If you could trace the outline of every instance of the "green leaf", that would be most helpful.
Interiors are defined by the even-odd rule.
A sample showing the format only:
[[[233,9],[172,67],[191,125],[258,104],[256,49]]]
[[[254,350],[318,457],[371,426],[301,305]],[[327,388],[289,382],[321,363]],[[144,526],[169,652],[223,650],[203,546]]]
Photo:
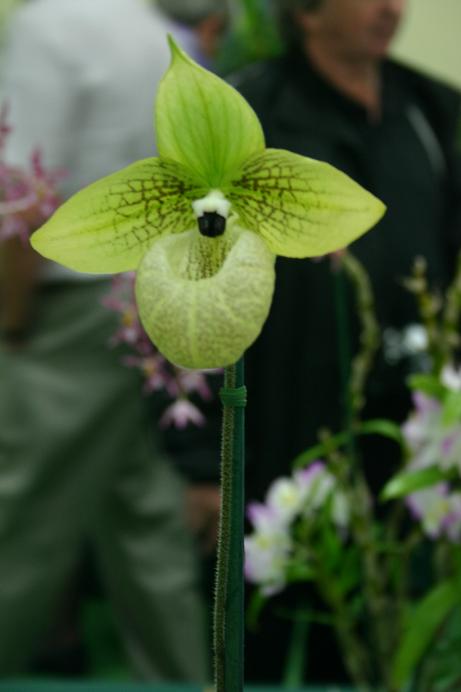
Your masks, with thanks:
[[[268,599],[260,589],[254,589],[251,593],[248,606],[246,610],[246,624],[251,631],[256,631],[258,623],[259,617]]]
[[[156,103],[156,127],[158,151],[161,157],[179,162],[188,168],[190,172],[209,188],[220,188],[241,166],[247,158],[264,149],[264,136],[257,116],[242,96],[232,87],[194,62],[176,45],[173,39],[169,37],[172,59],[171,65],[159,85]]]
[[[458,605],[452,611],[444,624],[441,636],[437,637],[424,659],[424,665],[419,676],[426,688],[432,692],[454,692],[461,688],[461,668],[460,661],[461,639],[461,609]]]
[[[420,374],[416,374],[410,376],[407,380],[408,385],[411,389],[420,391],[428,396],[433,397],[439,400],[443,400],[446,394],[446,388],[437,377],[430,375]]]
[[[314,446],[297,456],[293,462],[293,468],[295,469],[304,467],[313,461],[321,458],[325,455],[347,444],[350,438],[350,433],[342,432],[330,437],[324,442]],[[354,436],[377,434],[391,439],[402,445],[403,439],[399,425],[385,419],[374,419],[358,424],[353,431]]]
[[[393,440],[400,445],[403,445],[404,440],[400,426],[392,421],[384,419],[373,419],[375,420],[366,421],[360,424],[358,431],[360,435],[376,434]]]
[[[312,567],[307,564],[301,562],[297,562],[293,561],[286,564],[285,576],[288,583],[297,582],[303,582],[311,580],[315,577],[315,573]]]
[[[196,187],[181,166],[152,158],[137,162],[84,188],[59,207],[50,219],[32,236],[31,244],[42,255],[75,270],[88,272],[107,273],[135,270],[140,260],[156,238],[166,233],[178,233],[197,226],[190,202],[203,195],[203,189]]]
[[[386,484],[381,492],[381,500],[389,500],[398,498],[433,485],[450,477],[452,471],[442,470],[436,465],[415,471],[401,473],[395,476]]]
[[[250,231],[236,229],[233,236],[230,228],[223,237],[205,238],[196,230],[174,236],[167,236],[157,241],[141,262],[136,279],[136,295],[141,320],[147,332],[157,347],[171,362],[186,368],[209,368],[222,367],[236,362],[245,350],[258,336],[270,308],[275,279],[274,256],[260,238]],[[229,238],[232,246],[226,247]]]
[[[343,557],[345,551],[345,547],[339,536],[336,527],[333,527],[330,521],[329,513],[325,511],[323,524],[320,528],[320,538],[317,549],[322,561],[325,570],[335,575],[341,569]],[[335,584],[335,588],[339,590],[339,582]]]
[[[302,619],[296,619],[293,623],[290,643],[286,659],[285,668],[282,680],[282,688],[292,690],[297,688],[301,689],[302,685],[306,662],[306,655],[308,648],[308,640],[309,626],[307,621]]]
[[[447,392],[443,403],[442,420],[443,425],[447,426],[451,426],[458,423],[461,423],[461,392],[451,390]]]
[[[240,217],[242,225],[260,234],[274,253],[285,256],[301,258],[326,254],[344,247],[370,229],[383,216],[385,209],[384,204],[343,173],[328,164],[282,150],[269,149],[262,153],[256,154],[246,162],[239,177],[235,179],[226,193]]]
[[[326,454],[339,448],[345,443],[346,443],[350,436],[346,433],[339,433],[339,434],[329,437],[327,441],[314,446],[303,452],[296,457],[292,463],[292,467],[294,470],[308,466],[312,462],[318,460],[325,456]]]
[[[341,568],[337,576],[337,583],[341,592],[345,595],[356,589],[361,584],[362,574],[360,555],[355,545],[346,546],[342,553],[341,560]]]
[[[411,612],[408,617],[402,640],[398,649],[393,663],[392,678],[395,686],[399,689],[410,679],[412,673],[436,635],[438,630],[453,608],[460,602],[459,583],[453,580],[439,584],[422,599]]]

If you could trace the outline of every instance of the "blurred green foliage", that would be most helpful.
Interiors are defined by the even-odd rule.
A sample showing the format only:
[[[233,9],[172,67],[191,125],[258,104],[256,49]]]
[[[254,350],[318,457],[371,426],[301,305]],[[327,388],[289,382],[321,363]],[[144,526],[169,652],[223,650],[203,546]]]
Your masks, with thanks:
[[[273,0],[233,0],[232,5],[230,29],[221,46],[217,61],[217,69],[220,74],[227,74],[236,71],[248,64],[259,61],[278,54],[282,48],[282,43],[278,33],[273,9],[274,5]]]

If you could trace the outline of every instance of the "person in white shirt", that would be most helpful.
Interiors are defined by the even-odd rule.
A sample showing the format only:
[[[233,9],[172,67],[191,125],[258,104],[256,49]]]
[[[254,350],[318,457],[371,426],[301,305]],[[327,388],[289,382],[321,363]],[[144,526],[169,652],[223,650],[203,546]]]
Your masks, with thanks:
[[[134,671],[142,679],[205,681],[208,674],[202,604],[199,596],[193,543],[184,521],[182,480],[156,447],[152,423],[136,372],[120,366],[120,353],[111,352],[106,345],[115,327],[114,318],[99,302],[108,288],[108,277],[80,275],[53,264],[30,262],[26,251],[16,249],[16,263],[6,264],[4,281],[19,281],[23,266],[35,272],[32,291],[20,310],[21,320],[8,324],[8,308],[3,305],[4,337],[0,344],[0,677],[24,673],[58,608],[85,541],[91,544]],[[155,153],[152,113],[156,85],[169,64],[165,20],[147,0],[29,0],[14,14],[6,36],[0,98],[6,98],[13,130],[8,142],[7,161],[25,165],[33,148],[40,147],[46,167],[67,169],[61,192],[65,197],[98,178]]]

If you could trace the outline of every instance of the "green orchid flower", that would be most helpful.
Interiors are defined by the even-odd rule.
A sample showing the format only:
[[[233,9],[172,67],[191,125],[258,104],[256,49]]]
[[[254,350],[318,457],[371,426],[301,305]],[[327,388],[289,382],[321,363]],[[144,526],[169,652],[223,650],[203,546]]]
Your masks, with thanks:
[[[274,262],[276,254],[296,258],[324,255],[345,246],[369,229],[384,214],[384,205],[344,174],[329,165],[282,150],[266,149],[262,129],[255,113],[239,93],[221,79],[197,65],[169,38],[172,55],[171,65],[158,87],[155,118],[159,157],[142,160],[96,182],[71,197],[32,237],[32,246],[43,255],[77,271],[110,273],[136,270],[136,297],[143,326],[160,351],[173,363],[188,368],[213,368],[233,364],[257,337],[269,312],[275,280]]]

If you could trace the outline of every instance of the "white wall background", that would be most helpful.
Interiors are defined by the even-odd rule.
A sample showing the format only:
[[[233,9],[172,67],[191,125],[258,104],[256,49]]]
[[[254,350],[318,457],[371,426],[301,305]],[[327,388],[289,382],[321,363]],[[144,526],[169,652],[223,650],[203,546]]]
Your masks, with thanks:
[[[406,17],[393,47],[393,54],[401,60],[443,79],[461,88],[461,0],[408,0],[408,7]]]

